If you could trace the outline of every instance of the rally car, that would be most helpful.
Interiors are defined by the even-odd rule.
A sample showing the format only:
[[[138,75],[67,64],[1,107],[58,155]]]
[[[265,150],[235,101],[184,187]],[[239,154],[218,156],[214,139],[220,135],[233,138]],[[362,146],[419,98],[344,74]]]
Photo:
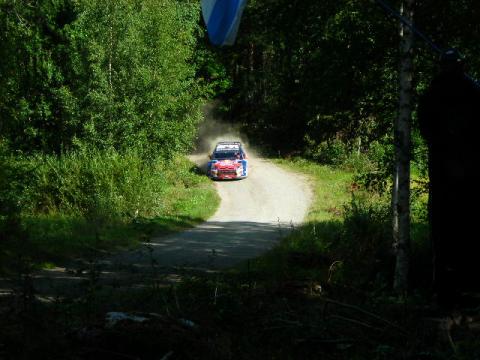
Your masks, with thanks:
[[[213,152],[210,156],[210,160],[207,165],[207,175],[214,180],[237,179],[245,179],[248,175],[248,163],[247,156],[240,142],[234,141],[225,141],[217,143],[217,144]]]

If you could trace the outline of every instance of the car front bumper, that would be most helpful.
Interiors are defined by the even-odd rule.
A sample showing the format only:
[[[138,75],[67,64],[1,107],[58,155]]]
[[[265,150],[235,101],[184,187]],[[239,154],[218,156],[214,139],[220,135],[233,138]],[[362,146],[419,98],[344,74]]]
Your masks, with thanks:
[[[234,170],[219,170],[217,171],[212,171],[210,172],[210,176],[212,179],[219,180],[239,179],[243,179],[247,177],[242,175],[243,172],[238,172]]]

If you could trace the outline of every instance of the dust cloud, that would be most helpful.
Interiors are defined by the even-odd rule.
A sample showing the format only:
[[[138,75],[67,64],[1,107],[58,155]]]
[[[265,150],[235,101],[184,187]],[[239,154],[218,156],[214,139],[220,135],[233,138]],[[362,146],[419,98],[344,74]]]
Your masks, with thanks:
[[[212,102],[204,106],[203,110],[204,114],[204,120],[199,127],[197,140],[195,154],[208,154],[212,152],[216,144],[221,141],[240,141],[244,146],[247,153],[250,154],[248,137],[241,133],[239,125],[225,122],[218,118],[215,113],[218,106],[218,102]]]

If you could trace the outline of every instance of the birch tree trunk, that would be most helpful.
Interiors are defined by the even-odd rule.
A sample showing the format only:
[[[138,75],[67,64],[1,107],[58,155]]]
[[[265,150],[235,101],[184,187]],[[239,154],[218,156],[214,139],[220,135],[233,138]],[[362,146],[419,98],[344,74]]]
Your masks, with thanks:
[[[394,127],[395,157],[395,167],[392,199],[393,217],[393,230],[394,248],[396,256],[396,262],[394,284],[394,289],[399,293],[405,293],[408,288],[410,241],[410,166],[412,94],[413,61],[412,57],[414,34],[408,27],[401,23],[400,28],[400,34],[401,40],[400,44],[399,97],[399,108]],[[414,0],[402,0],[402,15],[413,23],[413,14]]]

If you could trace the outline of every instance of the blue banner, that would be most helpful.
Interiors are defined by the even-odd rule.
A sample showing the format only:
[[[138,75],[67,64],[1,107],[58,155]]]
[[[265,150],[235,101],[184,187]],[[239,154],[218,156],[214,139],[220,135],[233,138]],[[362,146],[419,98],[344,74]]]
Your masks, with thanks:
[[[233,45],[235,41],[238,31],[242,14],[246,4],[247,0],[202,0],[202,11],[204,20],[207,26],[207,31],[211,42],[215,45]]]

